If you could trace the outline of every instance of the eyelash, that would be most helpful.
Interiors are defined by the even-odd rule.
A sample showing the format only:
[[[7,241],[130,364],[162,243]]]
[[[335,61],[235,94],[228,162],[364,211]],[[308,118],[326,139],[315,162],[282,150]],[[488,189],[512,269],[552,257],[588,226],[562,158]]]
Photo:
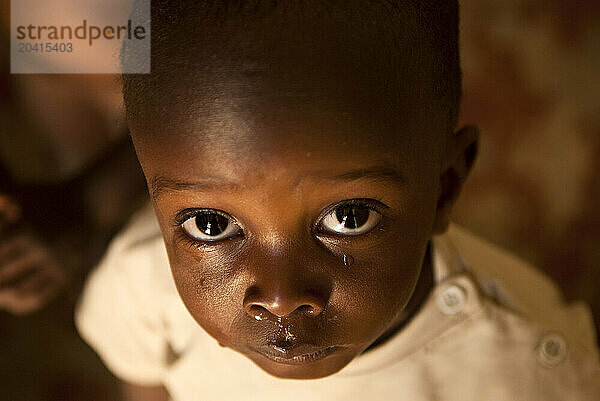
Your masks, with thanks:
[[[243,229],[232,216],[222,210],[206,208],[187,208],[177,213],[174,219],[178,242],[183,242],[191,248],[197,250],[199,247],[208,248],[224,241],[235,239],[239,235],[219,241],[213,243],[205,241],[196,240],[187,235],[181,226],[186,221],[191,218],[196,216],[200,213],[205,212],[217,213],[231,220],[240,227],[240,234],[243,234]],[[379,198],[357,198],[333,203],[325,207],[316,220],[312,227],[313,231],[323,235],[323,231],[318,228],[324,218],[336,208],[342,206],[356,205],[365,206],[385,217],[384,210],[390,208]]]
[[[389,208],[381,199],[377,198],[357,198],[333,203],[325,207],[318,217],[313,225],[313,231],[321,233],[319,226],[324,218],[335,209],[342,206],[349,206],[356,205],[365,206],[370,209],[382,215],[382,217],[385,217],[384,210]]]
[[[190,218],[194,217],[203,212],[215,213],[232,220],[237,224],[237,220],[227,213],[223,211],[218,209],[204,208],[187,208],[177,213],[174,219],[175,221],[175,226],[179,226]]]

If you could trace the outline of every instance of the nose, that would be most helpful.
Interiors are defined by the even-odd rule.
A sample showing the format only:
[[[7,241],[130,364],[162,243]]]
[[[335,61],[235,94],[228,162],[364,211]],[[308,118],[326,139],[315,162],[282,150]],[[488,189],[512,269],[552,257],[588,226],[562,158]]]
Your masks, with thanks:
[[[316,316],[322,313],[328,301],[328,290],[309,289],[291,285],[285,285],[278,283],[270,288],[254,285],[248,289],[244,298],[244,309],[250,316],[258,320],[271,317],[282,318],[287,317],[295,313],[310,316]]]

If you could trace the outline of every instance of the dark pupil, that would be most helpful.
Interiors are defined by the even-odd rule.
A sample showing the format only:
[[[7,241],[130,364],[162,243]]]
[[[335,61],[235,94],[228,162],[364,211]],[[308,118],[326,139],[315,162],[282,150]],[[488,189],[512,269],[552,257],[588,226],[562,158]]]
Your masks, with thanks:
[[[227,227],[229,223],[227,218],[218,214],[212,213],[204,213],[196,216],[196,224],[200,231],[207,235],[216,236],[224,232]]]
[[[352,229],[359,228],[367,222],[370,212],[369,208],[362,206],[348,205],[346,206],[340,206],[335,209],[336,217],[339,223],[344,225],[345,228]]]

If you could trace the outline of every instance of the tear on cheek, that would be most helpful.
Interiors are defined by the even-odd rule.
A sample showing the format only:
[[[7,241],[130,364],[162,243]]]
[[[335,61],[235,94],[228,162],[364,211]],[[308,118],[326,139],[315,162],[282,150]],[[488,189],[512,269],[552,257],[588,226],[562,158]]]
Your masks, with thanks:
[[[348,254],[344,253],[342,257],[342,261],[344,265],[345,266],[349,267],[350,266],[354,263],[354,257]]]

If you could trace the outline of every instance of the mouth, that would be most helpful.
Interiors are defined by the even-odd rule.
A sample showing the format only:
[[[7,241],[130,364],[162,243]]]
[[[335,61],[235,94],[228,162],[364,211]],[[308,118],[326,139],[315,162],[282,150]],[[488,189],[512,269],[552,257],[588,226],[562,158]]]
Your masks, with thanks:
[[[320,347],[316,347],[312,345],[299,345],[287,347],[279,346],[275,344],[270,344],[257,347],[250,347],[253,351],[274,362],[289,365],[304,365],[313,363],[323,359],[340,350],[342,347],[336,346]]]

